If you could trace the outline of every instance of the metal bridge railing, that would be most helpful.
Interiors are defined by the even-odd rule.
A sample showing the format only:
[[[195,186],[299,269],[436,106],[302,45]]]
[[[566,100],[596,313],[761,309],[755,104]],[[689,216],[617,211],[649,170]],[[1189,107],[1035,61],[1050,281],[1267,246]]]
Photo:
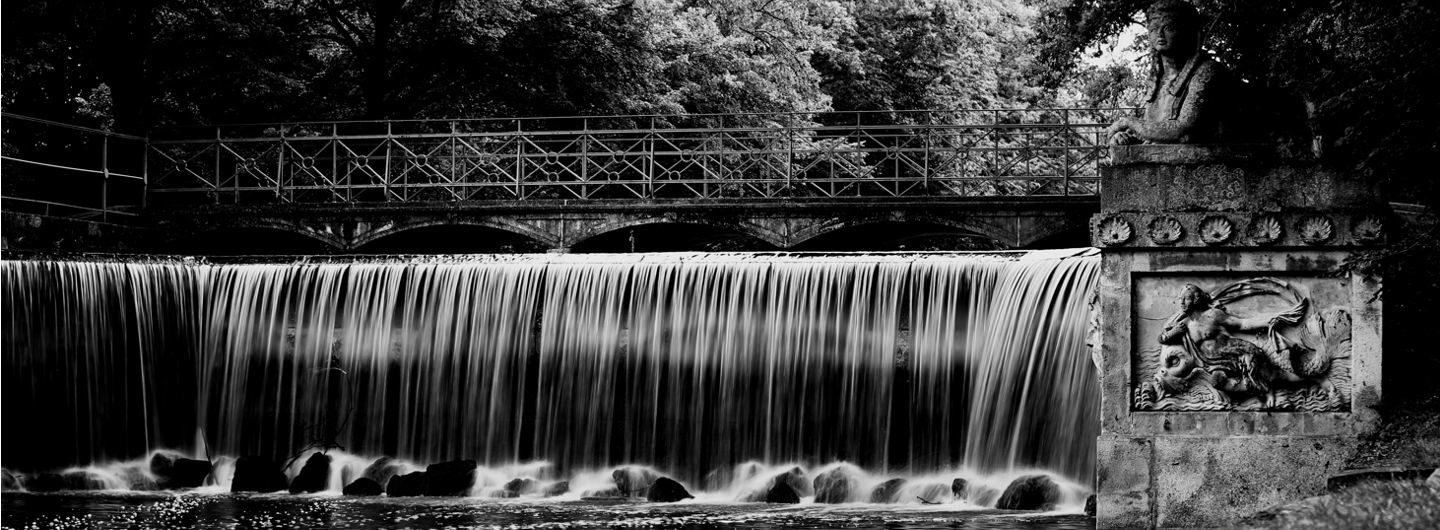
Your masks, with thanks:
[[[0,209],[4,212],[76,218],[109,223],[124,223],[138,215],[145,199],[145,167],[148,149],[146,138],[0,112],[0,127],[4,150],[0,154]]]
[[[411,120],[234,125],[152,131],[149,147],[150,200],[172,203],[342,203],[577,200],[781,200],[865,198],[1033,196],[1096,196],[1100,164],[1108,155],[1102,129],[1116,116],[1133,109],[1027,109],[1008,110],[747,114],[665,116],[608,116],[464,120]]]

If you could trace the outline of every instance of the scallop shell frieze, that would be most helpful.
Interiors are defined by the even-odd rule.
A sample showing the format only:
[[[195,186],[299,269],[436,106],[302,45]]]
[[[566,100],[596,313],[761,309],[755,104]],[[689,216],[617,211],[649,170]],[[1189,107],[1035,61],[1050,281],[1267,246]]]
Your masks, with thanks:
[[[1198,229],[1199,236],[1202,242],[1208,245],[1217,245],[1225,243],[1232,239],[1234,232],[1234,224],[1229,218],[1218,216],[1212,216],[1202,220]]]
[[[1302,219],[1298,226],[1298,234],[1302,241],[1308,244],[1317,244],[1325,242],[1331,239],[1334,234],[1334,224],[1329,218],[1322,216],[1311,216]]]
[[[1352,227],[1352,234],[1355,239],[1362,243],[1373,243],[1378,241],[1383,237],[1384,231],[1384,221],[1380,216],[1370,215],[1358,219]]]
[[[1278,217],[1271,215],[1264,215],[1254,219],[1250,227],[1249,234],[1251,240],[1258,244],[1265,245],[1276,243],[1283,237],[1284,233],[1283,225]]]
[[[1121,217],[1116,217],[1112,216],[1104,219],[1099,224],[1097,228],[1097,234],[1099,243],[1105,246],[1111,246],[1122,245],[1128,242],[1133,238],[1134,232],[1132,224],[1127,220]]]
[[[1151,240],[1155,243],[1161,245],[1170,245],[1174,244],[1184,237],[1184,228],[1180,221],[1172,217],[1167,216],[1154,219],[1150,222],[1148,234]]]

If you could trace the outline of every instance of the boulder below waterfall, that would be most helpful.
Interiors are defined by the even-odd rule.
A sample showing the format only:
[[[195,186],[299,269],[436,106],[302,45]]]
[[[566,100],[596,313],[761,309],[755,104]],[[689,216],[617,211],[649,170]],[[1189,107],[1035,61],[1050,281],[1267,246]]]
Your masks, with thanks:
[[[813,482],[813,486],[816,503],[823,503],[834,504],[850,502],[853,498],[855,490],[859,488],[858,479],[851,473],[842,467],[838,467],[816,476]]]
[[[800,503],[800,495],[796,491],[788,482],[782,481],[774,481],[764,497],[762,502],[771,503],[796,504]]]
[[[956,500],[966,500],[969,493],[969,484],[967,480],[963,478],[955,478],[952,483],[951,488],[952,494]]]
[[[619,492],[625,496],[646,496],[651,485],[660,477],[654,472],[648,469],[632,466],[628,466],[612,470],[612,478]]]
[[[1060,488],[1049,476],[1039,474],[1022,476],[1012,481],[997,501],[996,508],[1011,510],[1050,510],[1055,508],[1060,498]]]
[[[386,486],[389,480],[393,477],[404,472],[406,466],[390,457],[381,457],[365,468],[361,476],[372,480],[381,486],[382,488]]]
[[[327,489],[331,466],[332,458],[326,454],[316,452],[309,457],[300,471],[291,482],[289,490],[292,493],[315,493]]]
[[[360,477],[343,488],[344,495],[353,496],[377,496],[385,492],[380,484],[368,477]]]
[[[651,484],[647,496],[647,500],[651,502],[674,502],[695,497],[683,486],[675,480],[666,477],[660,477]]]
[[[425,495],[428,488],[428,480],[427,473],[423,471],[418,471],[407,474],[393,476],[388,482],[386,486],[386,494],[391,497],[420,496]]]
[[[149,464],[150,473],[156,477],[156,486],[161,489],[196,488],[204,485],[212,470],[211,462],[186,458],[178,453],[162,452],[156,452],[151,458]]]
[[[281,491],[287,488],[287,479],[279,464],[267,458],[252,456],[243,456],[236,460],[231,488],[231,492],[259,492],[263,493]]]
[[[896,478],[885,481],[874,488],[869,499],[871,503],[887,504],[891,504],[900,502],[900,497],[907,483],[906,479],[900,478]]]
[[[475,460],[459,460],[433,464],[427,467],[426,472],[428,483],[425,494],[433,496],[463,496],[468,495],[475,482],[475,473],[478,466]]]

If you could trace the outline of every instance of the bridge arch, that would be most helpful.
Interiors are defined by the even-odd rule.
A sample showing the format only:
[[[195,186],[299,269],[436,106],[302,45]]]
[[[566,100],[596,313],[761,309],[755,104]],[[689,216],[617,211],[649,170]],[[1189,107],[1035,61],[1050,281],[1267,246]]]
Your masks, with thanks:
[[[953,219],[925,217],[887,218],[848,219],[814,226],[797,234],[797,240],[791,248],[799,250],[834,251],[884,250],[915,250],[913,244],[918,240],[930,240],[934,243],[944,238],[954,241],[934,250],[996,250],[1010,247],[1007,243],[985,232],[983,227]]]
[[[358,223],[354,235],[348,243],[350,248],[355,249],[364,248],[384,239],[404,234],[435,228],[460,228],[467,227],[488,229],[533,241],[542,247],[550,248],[560,244],[559,237],[538,227],[503,218],[472,217],[468,218],[424,218],[376,223]]]
[[[659,246],[658,250],[707,250],[702,247],[707,240],[712,243],[722,240],[747,239],[751,242],[733,250],[765,250],[765,247],[782,248],[784,240],[776,235],[742,223],[726,220],[667,215],[657,215],[616,219],[592,225],[572,239],[571,248],[578,252],[601,251],[607,249],[630,250],[616,241],[623,234],[635,234],[634,230],[639,230],[643,238],[650,239],[659,234],[670,233],[672,238],[678,235],[672,230],[689,230],[682,237],[685,241],[673,241]],[[640,241],[637,248],[656,249],[656,245],[650,241]],[[721,242],[717,250],[732,250]]]
[[[242,223],[201,226],[192,226],[187,229],[163,231],[162,241],[166,248],[182,252],[193,252],[205,254],[328,254],[346,249],[344,238],[327,227],[321,227],[275,219],[253,218]]]

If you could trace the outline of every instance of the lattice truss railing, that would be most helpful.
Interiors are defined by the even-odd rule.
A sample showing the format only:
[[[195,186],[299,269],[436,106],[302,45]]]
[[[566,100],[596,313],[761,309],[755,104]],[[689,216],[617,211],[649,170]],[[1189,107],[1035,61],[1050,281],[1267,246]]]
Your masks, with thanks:
[[[1042,109],[1011,111],[990,111],[609,117],[485,120],[342,122],[233,126],[206,129],[203,138],[193,130],[162,131],[152,135],[150,150],[150,191],[170,199],[246,203],[263,202],[310,203],[578,200],[610,199],[673,200],[1031,196],[1096,195],[1100,162],[1109,154],[1102,137],[1105,124],[1123,109]]]

